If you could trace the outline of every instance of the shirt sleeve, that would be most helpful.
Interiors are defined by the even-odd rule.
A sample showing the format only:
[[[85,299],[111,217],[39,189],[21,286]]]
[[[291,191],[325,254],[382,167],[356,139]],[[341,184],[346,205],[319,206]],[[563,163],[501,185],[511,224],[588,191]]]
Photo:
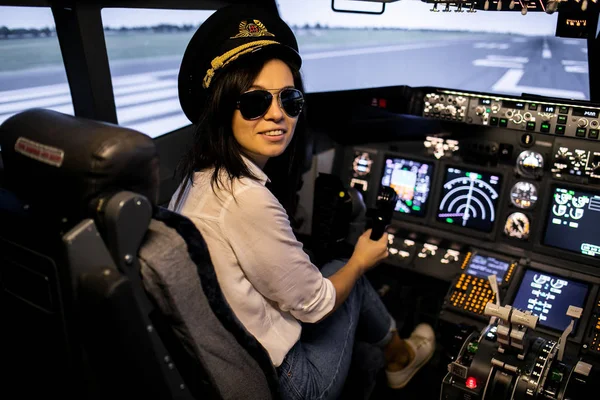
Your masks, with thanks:
[[[310,260],[292,231],[287,214],[282,206],[266,187],[252,186],[237,192],[229,204],[225,204],[222,228],[235,254],[242,269],[253,286],[265,297],[276,304],[283,312],[289,312],[298,320],[311,323],[318,321],[333,309],[335,302],[335,290],[330,280],[324,277],[315,265]]]

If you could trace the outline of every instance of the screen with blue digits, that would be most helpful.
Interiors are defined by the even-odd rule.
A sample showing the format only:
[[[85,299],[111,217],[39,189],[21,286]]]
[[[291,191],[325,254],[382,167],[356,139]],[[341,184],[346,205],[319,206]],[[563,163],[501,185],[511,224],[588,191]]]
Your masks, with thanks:
[[[412,160],[399,157],[387,157],[385,163],[381,184],[392,188],[397,192],[398,199],[394,209],[397,212],[419,216],[425,215],[430,192],[431,183],[433,174],[433,165],[429,163]]]
[[[465,272],[470,275],[486,279],[491,275],[496,275],[496,279],[500,285],[510,265],[508,262],[491,257],[478,254],[475,254],[471,259]]]
[[[544,244],[566,250],[594,257],[600,257],[600,196],[581,191],[555,187],[552,200],[549,207],[544,240]]]
[[[539,316],[537,325],[560,331],[564,331],[570,323],[572,318],[565,314],[570,306],[574,306],[583,308],[588,290],[588,285],[583,283],[560,277],[534,270],[527,270],[525,273],[513,303],[513,307],[525,311],[531,311],[533,315]],[[574,326],[574,333],[577,326],[577,320]]]

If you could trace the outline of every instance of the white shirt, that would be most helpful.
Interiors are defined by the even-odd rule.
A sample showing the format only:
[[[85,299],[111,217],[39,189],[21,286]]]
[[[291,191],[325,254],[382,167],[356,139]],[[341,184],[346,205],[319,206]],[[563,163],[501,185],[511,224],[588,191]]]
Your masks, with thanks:
[[[301,326],[298,320],[309,323],[318,321],[333,309],[336,295],[333,285],[311,262],[293,233],[285,210],[265,185],[269,177],[252,162],[245,160],[251,172],[258,177],[258,181],[247,178],[236,179],[230,183],[225,177],[222,187],[211,187],[212,169],[195,173],[193,186],[187,182],[182,200],[176,210],[174,206],[180,189],[173,195],[169,208],[188,217],[197,227],[207,244],[220,286],[225,298],[240,321],[246,328],[267,350],[274,366],[280,366],[287,353],[300,337]]]

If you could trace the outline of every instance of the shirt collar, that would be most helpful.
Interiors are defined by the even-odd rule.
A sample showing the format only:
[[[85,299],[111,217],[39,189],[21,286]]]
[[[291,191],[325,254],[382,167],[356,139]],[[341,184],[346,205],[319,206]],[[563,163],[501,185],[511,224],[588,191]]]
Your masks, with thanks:
[[[242,153],[242,158],[247,167],[252,174],[257,177],[261,184],[266,185],[267,182],[271,182],[267,175],[265,174],[263,170],[258,167],[255,163],[244,155]]]

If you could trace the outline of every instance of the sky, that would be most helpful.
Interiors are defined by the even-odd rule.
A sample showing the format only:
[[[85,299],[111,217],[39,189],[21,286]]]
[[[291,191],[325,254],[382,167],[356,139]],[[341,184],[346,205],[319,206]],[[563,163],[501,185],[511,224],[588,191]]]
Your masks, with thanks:
[[[332,27],[389,27],[423,29],[452,29],[480,31],[507,32],[536,35],[554,35],[557,17],[557,13],[550,15],[543,13],[529,13],[524,17],[518,12],[496,12],[458,13],[430,12],[432,5],[416,0],[403,0],[387,4],[384,15],[374,15],[342,13],[331,11],[331,0],[277,0],[282,18],[292,25],[302,26],[306,24],[313,26],[318,23]],[[211,11],[168,10],[118,9],[103,9],[102,16],[104,25],[112,28],[155,25],[162,23],[167,23],[179,25],[188,24],[198,25],[210,15]],[[10,7],[0,6],[0,26],[31,28],[53,27],[54,23],[50,9],[44,8]],[[335,0],[342,9],[342,1],[352,4],[357,2],[345,0]]]

